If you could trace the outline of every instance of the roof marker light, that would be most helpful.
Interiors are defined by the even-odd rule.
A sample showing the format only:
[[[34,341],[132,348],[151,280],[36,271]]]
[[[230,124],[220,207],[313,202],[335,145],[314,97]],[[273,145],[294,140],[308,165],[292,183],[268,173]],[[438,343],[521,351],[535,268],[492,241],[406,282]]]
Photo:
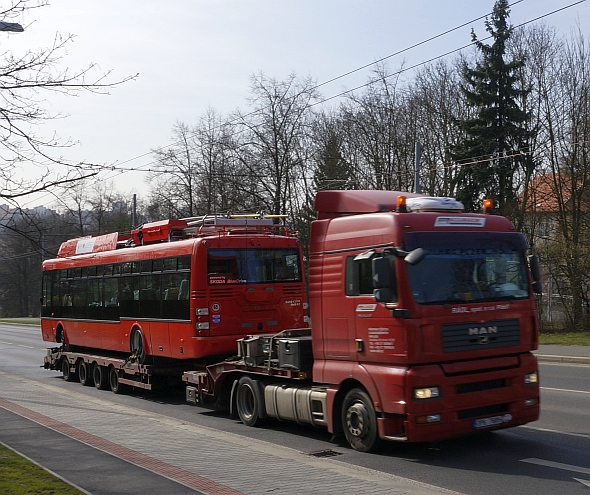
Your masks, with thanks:
[[[401,195],[397,197],[397,207],[396,211],[398,212],[407,213],[406,200],[407,200],[406,196],[402,195]]]
[[[483,202],[483,212],[487,214],[493,213],[492,212],[494,207],[494,203],[492,199],[484,199]]]

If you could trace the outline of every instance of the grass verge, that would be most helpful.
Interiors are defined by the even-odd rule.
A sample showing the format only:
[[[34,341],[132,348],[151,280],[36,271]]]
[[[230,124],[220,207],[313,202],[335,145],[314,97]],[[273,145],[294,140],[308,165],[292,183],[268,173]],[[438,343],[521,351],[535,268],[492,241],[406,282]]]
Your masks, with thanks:
[[[2,318],[1,317],[0,322],[7,323],[27,324],[34,325],[40,325],[40,318],[30,317],[24,317],[22,318]]]
[[[80,491],[4,446],[0,443],[0,493],[4,495],[81,495],[84,493]]]
[[[566,332],[560,333],[541,333],[539,337],[539,344],[556,345],[567,345],[590,346],[590,332]]]

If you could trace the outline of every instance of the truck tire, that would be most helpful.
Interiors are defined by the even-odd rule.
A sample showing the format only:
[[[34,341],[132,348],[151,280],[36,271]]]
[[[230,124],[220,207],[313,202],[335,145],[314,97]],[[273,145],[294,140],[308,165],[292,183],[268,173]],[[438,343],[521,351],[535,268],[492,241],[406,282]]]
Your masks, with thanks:
[[[240,420],[247,426],[254,426],[260,423],[260,419],[265,416],[264,411],[264,399],[260,382],[244,375],[239,381],[236,392],[236,407]]]
[[[379,440],[378,433],[376,415],[372,402],[368,394],[362,389],[356,388],[349,391],[346,395],[344,399],[342,411],[342,422],[346,439],[352,448],[361,452],[369,452],[375,448]]]
[[[71,371],[70,364],[67,358],[63,356],[62,361],[62,371],[64,380],[68,382],[72,382],[76,380],[76,373]]]
[[[95,387],[100,390],[104,390],[108,387],[108,383],[107,368],[103,366],[101,366],[96,363],[92,367],[92,373]]]
[[[83,386],[91,386],[93,383],[93,378],[92,378],[89,366],[82,358],[78,362],[78,374],[80,382]]]
[[[119,378],[118,373],[114,366],[110,365],[108,369],[108,378],[110,387],[112,392],[116,394],[121,394],[125,393],[126,389],[126,385],[119,382]]]

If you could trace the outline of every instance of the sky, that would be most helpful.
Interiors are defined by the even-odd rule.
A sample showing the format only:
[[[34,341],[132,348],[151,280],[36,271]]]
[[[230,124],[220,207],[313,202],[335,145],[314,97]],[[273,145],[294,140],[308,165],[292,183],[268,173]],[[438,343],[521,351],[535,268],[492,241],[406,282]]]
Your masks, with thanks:
[[[494,0],[179,0],[164,1],[146,0],[51,0],[50,6],[26,12],[19,21],[26,30],[22,33],[0,33],[0,51],[12,50],[15,54],[50,46],[56,34],[75,35],[74,42],[69,44],[59,65],[61,69],[80,70],[95,62],[102,72],[112,71],[108,79],[113,82],[138,74],[136,79],[110,89],[106,96],[83,92],[77,98],[45,93],[43,106],[51,113],[68,116],[44,123],[36,132],[45,136],[56,134],[62,139],[77,142],[75,146],[62,152],[63,157],[74,162],[86,162],[124,168],[149,169],[153,159],[150,151],[173,143],[172,128],[178,121],[192,126],[209,108],[225,116],[237,109],[246,110],[251,76],[263,72],[267,77],[283,80],[293,73],[300,77],[311,77],[319,84],[369,64],[466,23],[465,27],[386,60],[390,68],[415,65],[468,44],[472,27],[480,39],[486,36],[484,20],[469,22],[492,11]],[[586,1],[540,20],[566,34],[579,27],[585,34],[590,32],[590,1]],[[572,4],[577,0],[522,0],[512,5],[510,21],[514,26]],[[101,174],[101,180],[112,180],[119,192],[147,199],[147,172],[115,170]],[[369,66],[321,87],[322,97],[329,97],[363,84],[372,74]],[[28,198],[21,206],[54,205],[55,197],[46,194]]]

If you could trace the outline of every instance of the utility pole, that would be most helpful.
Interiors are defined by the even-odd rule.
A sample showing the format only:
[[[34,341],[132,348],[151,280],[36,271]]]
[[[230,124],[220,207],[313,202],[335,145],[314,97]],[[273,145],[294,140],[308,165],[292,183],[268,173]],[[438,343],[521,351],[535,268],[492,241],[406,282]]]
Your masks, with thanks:
[[[415,178],[414,193],[420,193],[420,170],[421,148],[421,143],[418,141],[416,141],[415,146]]]
[[[133,194],[133,198],[132,215],[132,229],[135,229],[136,227],[136,217],[137,201],[136,194]]]

